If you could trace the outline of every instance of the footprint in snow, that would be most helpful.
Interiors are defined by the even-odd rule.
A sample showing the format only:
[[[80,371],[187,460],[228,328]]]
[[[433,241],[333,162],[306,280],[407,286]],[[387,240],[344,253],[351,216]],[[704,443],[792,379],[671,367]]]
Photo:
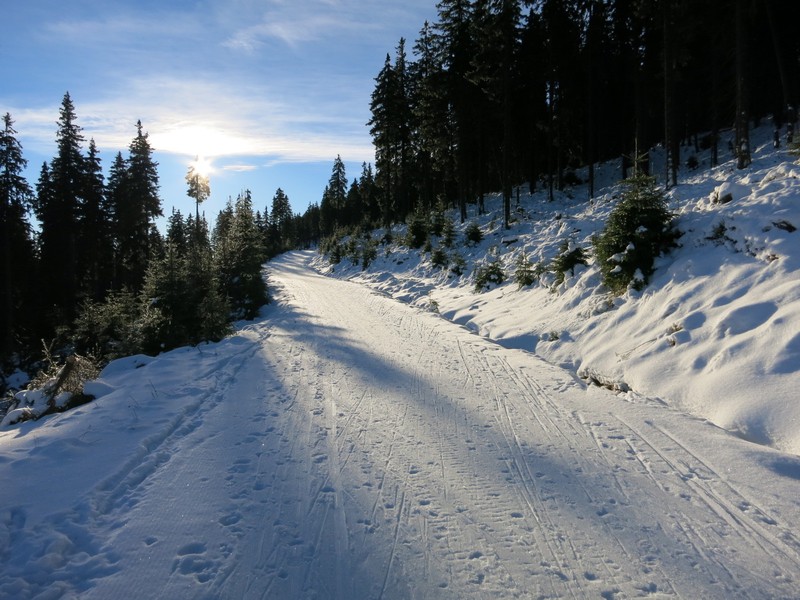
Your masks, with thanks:
[[[217,564],[212,560],[205,556],[207,549],[206,545],[201,542],[194,542],[185,545],[178,550],[177,555],[173,563],[172,572],[176,572],[194,579],[199,583],[205,583],[211,580],[215,576]]]

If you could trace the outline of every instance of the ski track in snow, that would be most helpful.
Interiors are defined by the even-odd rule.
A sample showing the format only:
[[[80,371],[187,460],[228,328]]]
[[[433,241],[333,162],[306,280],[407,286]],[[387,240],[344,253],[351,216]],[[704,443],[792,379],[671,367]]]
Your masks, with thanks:
[[[156,429],[119,468],[64,508],[27,527],[25,507],[17,504],[0,515],[0,597],[163,598],[766,598],[796,598],[800,573],[800,541],[793,530],[800,514],[797,501],[783,495],[795,491],[799,472],[764,467],[781,464],[781,453],[749,444],[655,402],[633,402],[584,385],[565,372],[521,351],[504,349],[430,313],[414,309],[355,284],[323,277],[306,266],[310,255],[293,252],[268,266],[276,301],[263,321],[246,326],[231,349],[199,358],[183,386],[153,393],[196,397]]]

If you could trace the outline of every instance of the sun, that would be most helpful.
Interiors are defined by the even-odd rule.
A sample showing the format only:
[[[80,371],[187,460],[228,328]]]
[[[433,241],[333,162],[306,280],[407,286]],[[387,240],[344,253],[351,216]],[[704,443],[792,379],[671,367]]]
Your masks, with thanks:
[[[213,171],[213,167],[211,161],[201,156],[197,156],[194,161],[190,162],[190,166],[194,172],[203,177],[207,179]]]

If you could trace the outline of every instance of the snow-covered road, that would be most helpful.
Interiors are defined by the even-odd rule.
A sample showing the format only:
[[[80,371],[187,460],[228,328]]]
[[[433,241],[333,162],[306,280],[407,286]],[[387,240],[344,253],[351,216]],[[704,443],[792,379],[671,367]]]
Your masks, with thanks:
[[[634,402],[582,383],[525,352],[501,348],[436,315],[408,307],[358,285],[321,276],[308,268],[309,254],[292,253],[268,265],[274,299],[265,318],[191,362],[185,352],[151,361],[130,378],[154,397],[184,398],[172,417],[142,419],[146,408],[139,402],[112,427],[101,411],[121,390],[97,400],[98,409],[54,417],[44,426],[0,439],[0,469],[4,475],[34,467],[39,454],[57,451],[70,458],[75,477],[48,512],[47,499],[26,504],[23,491],[2,491],[0,595],[97,598],[632,598],[794,598],[800,593],[800,459],[744,442],[714,427],[647,400]],[[111,435],[93,434],[104,424]],[[68,433],[56,438],[59,421]]]

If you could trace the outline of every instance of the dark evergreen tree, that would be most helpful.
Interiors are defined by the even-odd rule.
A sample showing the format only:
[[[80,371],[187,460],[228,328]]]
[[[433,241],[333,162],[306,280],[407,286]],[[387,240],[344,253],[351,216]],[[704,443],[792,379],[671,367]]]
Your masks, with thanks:
[[[496,160],[490,160],[480,169],[486,174],[479,181],[478,193],[482,209],[482,200],[485,184],[499,184],[502,189],[504,202],[504,228],[509,227],[514,169],[512,163],[514,156],[513,98],[516,94],[514,84],[519,48],[518,25],[520,18],[518,2],[509,0],[477,0],[475,4],[475,15],[473,26],[476,31],[476,53],[473,58],[470,78],[482,93],[484,116],[480,121],[487,128],[482,131],[480,145],[486,155],[500,155],[499,168]]]
[[[57,143],[57,154],[51,163],[47,179],[40,179],[36,211],[40,224],[40,275],[45,312],[45,321],[50,330],[46,335],[51,335],[55,327],[71,323],[76,314],[78,299],[78,215],[85,191],[85,160],[81,152],[82,128],[76,124],[76,113],[70,96],[67,92],[62,101],[56,139]]]
[[[295,243],[294,221],[294,217],[289,199],[282,189],[278,188],[272,200],[269,223],[273,231],[274,249],[274,254],[284,252],[294,247]]]
[[[3,127],[0,133],[0,234],[0,304],[0,361],[7,359],[14,352],[23,347],[20,337],[24,335],[24,325],[37,316],[31,303],[30,285],[35,275],[33,246],[26,214],[32,203],[33,191],[22,174],[28,162],[23,157],[21,145],[17,139],[10,113],[6,113],[3,118]]]
[[[474,125],[481,116],[474,111],[481,105],[476,99],[476,88],[470,81],[470,73],[473,68],[472,58],[476,51],[473,43],[472,6],[470,0],[442,0],[437,4],[438,20],[434,26],[436,33],[436,41],[446,75],[444,83],[453,120],[453,150],[458,189],[457,193],[460,216],[463,223],[467,218],[466,206],[468,200],[474,193],[477,172],[474,162],[479,155],[475,138],[476,129]]]
[[[395,216],[397,203],[399,175],[398,171],[400,138],[399,116],[395,111],[399,94],[399,85],[397,76],[389,55],[387,54],[384,66],[376,78],[376,86],[372,94],[370,106],[372,117],[368,123],[375,148],[377,173],[376,182],[378,189],[382,223],[387,226]],[[327,211],[323,201],[321,208],[324,220]]]
[[[680,233],[673,228],[673,215],[668,211],[663,193],[657,188],[654,178],[640,175],[629,180],[622,198],[610,215],[603,231],[593,241],[598,264],[605,284],[613,293],[622,294],[630,284],[637,290],[642,289],[653,272],[655,258],[673,248]]]
[[[267,302],[267,292],[261,267],[265,257],[261,233],[256,226],[250,191],[244,191],[238,198],[235,205],[233,218],[224,238],[217,243],[216,268],[220,279],[222,295],[228,298],[233,319],[252,319],[258,314],[258,310]]]
[[[365,215],[365,211],[363,203],[363,199],[358,178],[354,179],[351,184],[346,195],[344,213],[346,226],[351,227],[360,224],[364,219]]]
[[[147,270],[141,294],[138,328],[141,333],[141,347],[144,352],[154,354],[183,345],[194,345],[201,342],[218,340],[228,332],[229,306],[220,292],[218,273],[215,268],[207,225],[204,220],[196,224],[194,217],[189,217],[181,226],[177,225],[178,219],[172,219],[164,245],[164,256],[151,260]],[[180,250],[182,241],[187,242],[185,251]],[[187,230],[193,233],[186,238]]]
[[[296,217],[296,226],[298,246],[302,248],[308,248],[319,243],[322,236],[321,223],[321,215],[320,206],[312,202],[301,216]]]
[[[81,278],[82,297],[98,301],[103,299],[108,291],[113,288],[113,248],[112,233],[113,215],[107,198],[99,153],[93,139],[89,142],[89,149],[85,164],[85,180],[82,204],[79,206],[78,223],[81,233],[78,253]]]
[[[343,213],[348,189],[348,183],[346,175],[345,166],[340,156],[337,156],[333,164],[331,176],[323,194],[322,200],[320,206],[320,226],[323,235],[330,235],[340,226],[344,224],[344,217]]]
[[[380,221],[380,206],[378,200],[378,192],[372,167],[370,163],[363,162],[362,165],[362,171],[358,181],[358,188],[361,198],[361,219],[364,224],[371,226],[378,224]]]
[[[121,284],[132,290],[138,290],[141,286],[151,253],[154,249],[152,245],[153,238],[151,231],[157,217],[162,216],[161,201],[159,193],[158,163],[153,160],[147,133],[143,132],[141,121],[137,121],[137,134],[129,146],[129,157],[126,163],[125,176],[119,182],[115,181],[114,185],[122,184],[122,189],[115,201],[120,202],[115,206],[118,252],[118,262],[117,277]]]
[[[112,289],[119,290],[125,283],[125,277],[126,271],[122,260],[123,252],[128,252],[129,243],[125,236],[133,230],[131,204],[126,199],[128,191],[128,170],[126,162],[119,151],[109,169],[109,173],[105,188],[105,201],[112,219],[111,226],[112,254]]]

